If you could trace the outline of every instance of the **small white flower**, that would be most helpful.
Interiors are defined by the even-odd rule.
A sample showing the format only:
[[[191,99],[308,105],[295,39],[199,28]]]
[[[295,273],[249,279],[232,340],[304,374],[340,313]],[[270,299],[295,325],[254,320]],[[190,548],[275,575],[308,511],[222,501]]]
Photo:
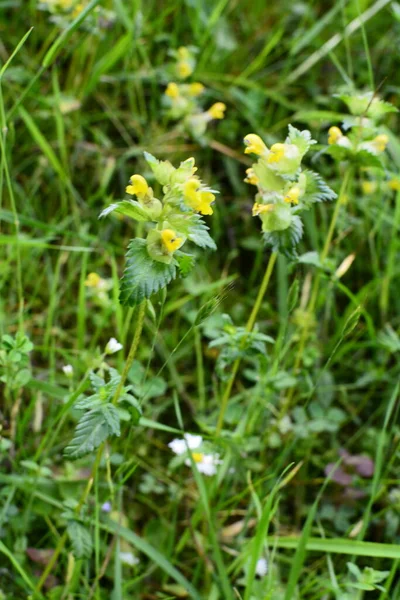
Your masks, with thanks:
[[[111,338],[107,344],[105,350],[106,354],[113,354],[117,352],[123,348],[123,345],[118,342],[115,338]]]
[[[72,365],[68,364],[63,366],[62,369],[64,373],[68,378],[72,378],[74,370]]]
[[[197,449],[203,442],[202,436],[189,434],[184,434],[184,439],[177,438],[171,441],[168,445],[175,454],[180,455],[184,454],[188,449],[191,450]]]
[[[257,561],[256,566],[256,575],[263,577],[268,573],[268,563],[266,559],[265,558],[261,558]]]
[[[119,555],[121,562],[125,564],[130,566],[134,566],[138,564],[140,562],[138,558],[131,552],[120,552]]]
[[[203,474],[209,476],[215,475],[217,471],[217,466],[223,461],[219,460],[219,455],[206,454],[198,453],[193,453],[193,458],[196,464],[198,471]],[[191,460],[186,458],[185,463],[187,466],[191,466]]]

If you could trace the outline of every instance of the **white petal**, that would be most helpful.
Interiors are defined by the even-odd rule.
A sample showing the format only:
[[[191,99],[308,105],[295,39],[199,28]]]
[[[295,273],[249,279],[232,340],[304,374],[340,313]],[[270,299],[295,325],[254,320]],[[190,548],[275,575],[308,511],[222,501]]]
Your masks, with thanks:
[[[175,454],[180,455],[181,455],[186,452],[187,448],[185,440],[181,439],[173,439],[168,445]]]
[[[256,566],[256,574],[261,577],[263,577],[267,574],[268,570],[268,564],[266,559],[265,558],[261,558],[257,561]]]
[[[203,442],[203,440],[202,436],[198,435],[193,435],[188,433],[184,435],[185,439],[190,450],[191,449],[192,450],[197,448],[201,446]]]
[[[133,566],[139,563],[139,559],[131,552],[120,552],[119,555],[121,562],[130,566]]]

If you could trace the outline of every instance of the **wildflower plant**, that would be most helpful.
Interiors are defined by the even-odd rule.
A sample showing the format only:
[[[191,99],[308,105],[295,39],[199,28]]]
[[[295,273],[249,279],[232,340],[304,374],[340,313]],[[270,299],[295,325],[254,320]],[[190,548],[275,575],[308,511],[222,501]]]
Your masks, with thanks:
[[[300,215],[303,211],[308,210],[316,203],[335,199],[336,195],[326,184],[318,173],[302,167],[302,161],[312,145],[316,143],[308,130],[301,131],[290,125],[287,137],[283,143],[275,143],[269,149],[260,136],[250,133],[244,139],[245,147],[245,153],[258,156],[257,160],[247,171],[245,182],[256,187],[257,191],[252,211],[253,215],[259,217],[262,223],[262,229],[265,244],[272,248],[273,252],[280,252],[292,260],[297,257],[297,245],[303,234],[303,223]]]
[[[333,125],[328,131],[328,151],[336,160],[348,161],[358,167],[383,169],[384,165],[382,160],[389,141],[387,133],[382,129],[380,122],[386,115],[398,111],[393,105],[380,99],[372,92],[356,93],[337,95],[347,106],[351,114],[343,122],[342,128]]]
[[[143,224],[147,230],[146,238],[135,238],[131,240],[126,256],[126,268],[121,282],[120,299],[122,304],[132,306],[138,304],[170,283],[179,273],[185,277],[194,266],[194,255],[181,249],[188,241],[202,248],[216,249],[215,244],[208,232],[208,228],[201,215],[212,215],[216,191],[203,184],[196,174],[195,159],[190,157],[176,168],[168,161],[160,161],[146,151],[145,158],[161,188],[161,194],[156,194],[142,175],[134,174],[130,179],[130,183],[126,188],[126,193],[133,198],[110,205],[100,214],[101,218],[113,212],[127,216]]]
[[[196,64],[195,54],[197,49],[193,47],[180,47],[177,51],[173,51],[173,55],[176,61],[171,70],[172,81],[169,82],[164,93],[164,104],[167,110],[167,115],[170,119],[181,122],[183,129],[193,137],[200,140],[203,138],[209,123],[214,120],[220,120],[224,118],[226,109],[226,105],[222,102],[217,102],[211,105],[207,110],[203,110],[201,99],[206,95],[206,89],[204,85],[197,81],[187,81],[194,71]]]
[[[72,21],[76,19],[89,4],[89,0],[38,0],[37,9],[51,14],[49,20],[60,28],[65,29],[70,25]],[[112,26],[116,18],[115,13],[100,6],[96,6],[93,12],[86,18],[82,27],[93,34],[100,35],[106,30]]]

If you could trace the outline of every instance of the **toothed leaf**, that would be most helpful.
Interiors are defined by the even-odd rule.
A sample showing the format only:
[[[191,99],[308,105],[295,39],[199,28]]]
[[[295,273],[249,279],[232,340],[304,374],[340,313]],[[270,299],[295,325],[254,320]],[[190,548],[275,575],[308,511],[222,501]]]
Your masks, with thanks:
[[[134,306],[140,303],[143,299],[148,298],[152,295],[168,285],[176,276],[176,266],[174,263],[168,264],[153,260],[148,253],[147,248],[146,241],[140,238],[131,240],[126,256],[126,267],[121,281],[120,292],[120,301],[123,305]]]
[[[272,251],[281,253],[291,260],[295,260],[297,257],[297,253],[296,246],[300,240],[303,234],[303,225],[300,217],[295,214],[292,218],[290,226],[286,229],[281,231],[264,232],[263,236],[264,242],[267,246],[271,247]]]

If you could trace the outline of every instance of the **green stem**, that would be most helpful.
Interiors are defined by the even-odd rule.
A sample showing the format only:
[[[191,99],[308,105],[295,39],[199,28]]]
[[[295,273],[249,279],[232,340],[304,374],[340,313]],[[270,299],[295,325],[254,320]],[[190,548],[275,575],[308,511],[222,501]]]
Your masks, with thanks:
[[[305,325],[302,330],[293,370],[295,375],[299,370],[302,363],[304,350],[308,337],[311,317],[314,313],[316,306],[318,297],[321,274],[318,270],[314,279],[310,300],[307,309],[307,315],[305,321]],[[350,167],[345,173],[334,210],[325,242],[320,258],[322,265],[328,256],[341,206],[344,203],[346,194],[353,172]],[[295,391],[295,387],[291,387],[289,391],[282,408],[282,412],[281,417],[287,414]]]
[[[144,300],[139,306],[138,318],[135,333],[119,384],[112,401],[114,405],[117,403],[124,386],[128,373],[135,358],[142,331],[145,313],[146,301]],[[67,532],[64,533],[59,540],[56,548],[50,560],[40,578],[34,592],[34,596],[38,595],[54,566],[67,541]],[[86,502],[102,459],[103,452],[105,447],[105,442],[99,446],[89,479],[84,491],[76,508],[75,511],[78,514]]]
[[[266,291],[270,280],[277,257],[277,253],[273,252],[270,256],[264,276],[256,300],[249,318],[246,325],[246,330],[249,334],[252,331],[259,311]],[[225,414],[228,403],[234,382],[240,365],[241,360],[239,357],[233,364],[231,375],[224,392],[221,402],[221,406],[217,426],[216,433],[217,437],[220,434],[223,424]],[[246,340],[244,339],[243,343],[245,344]]]

